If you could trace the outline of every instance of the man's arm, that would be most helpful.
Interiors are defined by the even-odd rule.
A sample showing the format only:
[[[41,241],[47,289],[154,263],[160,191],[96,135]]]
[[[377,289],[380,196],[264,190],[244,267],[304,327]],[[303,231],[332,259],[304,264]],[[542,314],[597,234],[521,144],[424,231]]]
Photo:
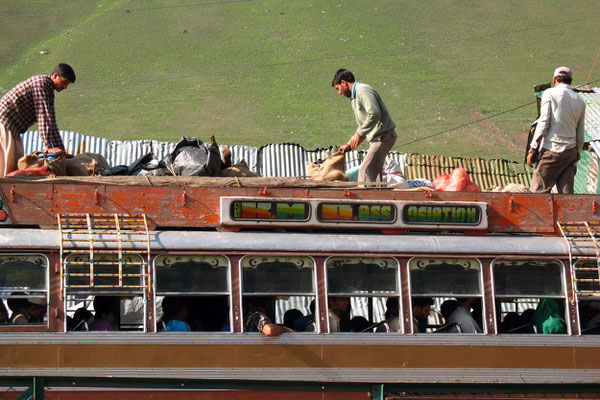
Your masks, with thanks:
[[[551,107],[550,96],[549,92],[544,92],[542,95],[542,99],[541,103],[540,114],[534,135],[530,144],[530,148],[529,152],[527,156],[527,163],[531,168],[533,165],[533,153],[537,148],[539,151],[539,146],[542,138],[546,133],[549,127],[550,122],[551,118]]]
[[[580,156],[584,146],[585,142],[585,107],[580,118],[577,125],[576,132],[576,143],[578,154],[578,156]]]
[[[362,141],[364,141],[364,137],[359,135],[358,133],[355,133],[351,138],[348,144],[341,146],[339,150],[343,153],[345,153],[350,150],[356,150]]]
[[[262,329],[261,332],[266,336],[278,336],[286,332],[294,332],[293,330],[284,326],[282,326],[274,324],[265,324]]]
[[[33,88],[33,98],[36,116],[40,135],[45,145],[46,149],[57,148],[64,150],[64,145],[56,122],[55,115],[53,89],[44,86],[44,85],[41,81]]]

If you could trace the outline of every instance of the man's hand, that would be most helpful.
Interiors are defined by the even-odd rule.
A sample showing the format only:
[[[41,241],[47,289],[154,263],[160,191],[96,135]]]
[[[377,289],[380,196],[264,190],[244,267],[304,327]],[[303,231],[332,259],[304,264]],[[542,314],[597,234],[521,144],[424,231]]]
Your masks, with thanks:
[[[347,145],[343,145],[339,147],[339,152],[340,150],[343,154],[349,151],[350,149],[350,145],[346,144]]]
[[[361,136],[357,133],[355,133],[350,140],[348,144],[352,150],[356,150],[360,144],[364,139],[365,138]]]
[[[46,151],[46,153],[51,154],[55,154],[60,157],[65,157],[66,155],[66,151],[60,148],[47,148]]]
[[[534,152],[530,151],[529,150],[526,161],[528,166],[533,167],[533,160]]]

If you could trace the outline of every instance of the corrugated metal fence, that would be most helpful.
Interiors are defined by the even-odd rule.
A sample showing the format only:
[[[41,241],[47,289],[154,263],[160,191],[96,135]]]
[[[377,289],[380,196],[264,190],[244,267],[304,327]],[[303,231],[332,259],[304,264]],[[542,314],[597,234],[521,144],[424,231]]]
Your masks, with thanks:
[[[475,182],[484,190],[496,186],[503,186],[509,183],[519,183],[529,186],[532,170],[518,163],[500,159],[488,160],[477,158],[460,158],[391,152],[390,157],[400,165],[407,179],[426,178],[432,180],[438,175],[450,173],[455,167],[464,167]],[[285,143],[283,144],[270,144],[259,148],[246,146],[228,146],[232,154],[232,160],[234,164],[245,158],[250,169],[261,176],[272,177],[306,177],[305,163],[324,160],[337,150],[333,147],[311,150],[307,150],[296,144]],[[116,141],[72,132],[60,131],[68,153],[75,154],[86,152],[102,154],[111,166],[128,165],[149,152],[153,152],[159,160],[167,157],[175,147],[175,143],[149,140],[125,141]],[[25,154],[43,150],[44,146],[37,131],[27,131],[23,137]],[[346,154],[346,171],[359,166],[367,151],[351,151]]]

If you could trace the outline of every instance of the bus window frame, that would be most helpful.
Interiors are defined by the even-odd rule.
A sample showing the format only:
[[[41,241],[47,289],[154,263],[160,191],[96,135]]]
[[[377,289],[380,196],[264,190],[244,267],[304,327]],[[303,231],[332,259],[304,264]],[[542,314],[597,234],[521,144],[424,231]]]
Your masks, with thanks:
[[[569,334],[572,335],[576,334],[580,336],[587,335],[587,333],[582,333],[583,329],[582,322],[580,312],[580,305],[578,300],[574,307],[571,307],[567,304],[566,306],[570,313],[569,315],[570,319],[569,318],[570,323],[568,325],[571,330],[571,324],[577,329],[577,333],[574,333],[569,329]],[[578,263],[579,264],[585,263],[588,260],[577,260],[572,267],[576,267]],[[576,321],[573,321],[573,313],[576,317]],[[565,280],[568,285],[569,281],[565,279]],[[568,291],[566,295],[568,297]]]
[[[409,295],[410,302],[409,307],[409,317],[411,328],[414,320],[412,309],[412,297],[429,297],[433,298],[446,297],[456,298],[465,297],[471,297],[473,296],[466,295],[460,296],[460,295],[444,293],[445,294],[413,294],[412,287],[412,282],[410,264],[413,259],[423,259],[427,258],[434,259],[471,259],[477,261],[479,265],[479,284],[480,294],[478,295],[481,300],[482,308],[482,324],[481,328],[483,333],[477,333],[471,335],[487,335],[488,333],[487,325],[485,317],[485,311],[487,306],[485,293],[484,270],[484,265],[482,257],[470,257],[466,256],[462,257],[454,256],[449,257],[443,256],[424,257],[422,256],[415,256],[407,259],[406,264]],[[429,335],[429,333],[414,332],[414,328],[412,328],[412,334]],[[444,334],[446,335],[459,334],[450,332]]]
[[[43,289],[46,302],[46,307],[45,322],[28,324],[13,324],[9,318],[9,322],[5,324],[1,324],[2,330],[7,330],[11,331],[15,330],[22,331],[35,331],[46,332],[50,330],[50,297],[51,293],[50,275],[50,259],[47,254],[40,252],[29,253],[25,252],[18,252],[16,253],[2,253],[0,257],[21,256],[40,256],[44,258],[46,262],[45,281],[44,289]],[[0,296],[1,299],[16,298],[23,298],[40,297],[36,296],[16,295],[18,296],[2,297]],[[13,311],[9,309],[6,311]]]
[[[154,256],[152,260],[152,304],[154,321],[150,329],[151,332],[156,332],[156,324],[158,323],[157,312],[157,296],[177,296],[196,297],[219,296],[227,296],[229,305],[228,318],[230,329],[229,331],[214,332],[192,331],[195,334],[231,333],[234,331],[233,320],[233,296],[232,271],[232,262],[230,257],[224,254],[220,254],[201,252],[163,252]],[[157,259],[162,256],[170,256],[168,255],[179,256],[202,256],[223,257],[227,262],[227,270],[226,274],[227,282],[227,292],[212,292],[208,293],[196,292],[161,292],[157,291],[156,266]],[[170,334],[177,334],[177,332],[170,332]]]
[[[62,319],[63,330],[66,333],[78,335],[83,334],[90,334],[87,330],[80,331],[67,329],[67,323],[68,311],[67,302],[77,296],[86,296],[85,302],[93,305],[93,299],[97,296],[130,297],[128,296],[139,297],[142,299],[143,308],[142,315],[143,313],[142,330],[135,332],[142,333],[152,332],[155,327],[152,328],[149,317],[149,310],[154,307],[154,271],[152,271],[152,277],[146,280],[152,280],[152,287],[150,288],[152,295],[146,296],[147,290],[143,288],[134,289],[125,287],[120,290],[103,287],[84,289],[86,288],[75,288],[69,289],[66,285],[67,276],[61,277],[61,290],[65,292],[60,294],[63,297],[61,301],[64,312]],[[82,256],[86,256],[90,253],[71,253],[62,258],[61,262],[67,262],[69,257]],[[128,254],[128,256],[134,257],[138,257],[142,263],[147,259],[141,254]],[[118,254],[107,254],[105,255],[114,256],[118,260]],[[147,267],[153,269],[153,265]],[[145,283],[150,285],[150,281]],[[152,299],[152,304],[149,303]]]
[[[372,298],[377,297],[382,298],[395,297],[398,299],[399,313],[399,326],[400,328],[398,332],[385,332],[386,333],[397,335],[405,333],[402,314],[403,307],[402,278],[401,274],[402,264],[399,258],[395,256],[379,255],[362,256],[354,255],[339,255],[335,255],[327,256],[323,261],[324,276],[323,289],[327,308],[325,315],[326,333],[323,329],[322,333],[345,334],[350,334],[354,335],[361,334],[360,332],[330,332],[329,319],[329,314],[328,301],[329,297],[363,297]],[[330,294],[329,289],[329,280],[328,263],[331,258],[342,258],[381,259],[386,258],[393,259],[396,263],[396,292],[387,294],[381,293],[374,294],[370,293],[350,293],[352,294],[338,293]],[[364,334],[370,334],[370,332],[364,332]]]
[[[537,299],[552,298],[563,300],[564,310],[564,318],[567,329],[567,334],[554,334],[561,336],[568,336],[572,335],[571,322],[571,317],[572,318],[568,304],[569,300],[569,295],[568,291],[566,267],[565,263],[560,258],[541,258],[521,257],[517,258],[511,257],[496,257],[490,261],[490,289],[493,295],[493,302],[494,322],[497,328],[499,324],[498,316],[496,312],[496,308],[497,296],[495,288],[494,265],[497,261],[523,261],[523,262],[532,260],[537,261],[557,261],[561,266],[561,283],[563,292],[563,296],[538,296]],[[540,336],[544,337],[545,335],[541,333],[535,334],[528,334],[534,337]],[[577,315],[577,323],[579,323],[579,315]],[[498,333],[500,335],[506,335],[503,333]],[[529,296],[529,298],[537,298],[535,297]],[[503,298],[508,298],[510,297],[503,296]],[[519,298],[515,296],[514,298]]]
[[[289,258],[296,257],[304,257],[310,259],[312,263],[312,276],[313,292],[312,296],[315,302],[315,309],[314,318],[316,327],[315,332],[293,332],[295,333],[316,334],[321,333],[321,325],[319,322],[319,299],[318,281],[317,277],[318,273],[317,268],[317,262],[314,256],[305,254],[299,254],[275,253],[267,254],[263,252],[258,253],[244,254],[239,257],[237,264],[239,281],[237,287],[238,287],[239,305],[239,314],[241,321],[241,328],[240,332],[244,334],[260,334],[260,332],[245,332],[245,311],[243,307],[244,300],[243,269],[243,260],[248,257],[285,257]],[[306,294],[288,293],[284,294],[268,293],[255,293],[245,295],[247,296],[264,296],[275,297],[280,295],[283,296],[305,296],[309,298],[310,294]]]

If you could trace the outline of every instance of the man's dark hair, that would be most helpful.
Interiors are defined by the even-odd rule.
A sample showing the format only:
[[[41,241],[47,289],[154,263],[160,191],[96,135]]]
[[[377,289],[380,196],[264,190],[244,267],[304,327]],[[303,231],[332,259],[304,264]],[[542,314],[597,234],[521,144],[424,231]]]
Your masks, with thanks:
[[[572,77],[568,76],[569,75],[560,74],[555,77],[556,82],[568,84],[570,85],[572,82]]]
[[[353,74],[349,71],[346,69],[339,69],[335,74],[333,79],[332,82],[332,87],[336,85],[336,84],[340,84],[342,80],[352,83],[355,82],[355,78]]]
[[[52,74],[56,73],[61,77],[63,77],[67,79],[70,83],[74,83],[76,79],[76,76],[74,71],[72,67],[69,65],[65,63],[58,63],[54,68],[52,72]]]
[[[412,299],[412,306],[421,308],[429,305],[430,306],[434,304],[434,300],[430,297],[415,297],[413,298]]]

